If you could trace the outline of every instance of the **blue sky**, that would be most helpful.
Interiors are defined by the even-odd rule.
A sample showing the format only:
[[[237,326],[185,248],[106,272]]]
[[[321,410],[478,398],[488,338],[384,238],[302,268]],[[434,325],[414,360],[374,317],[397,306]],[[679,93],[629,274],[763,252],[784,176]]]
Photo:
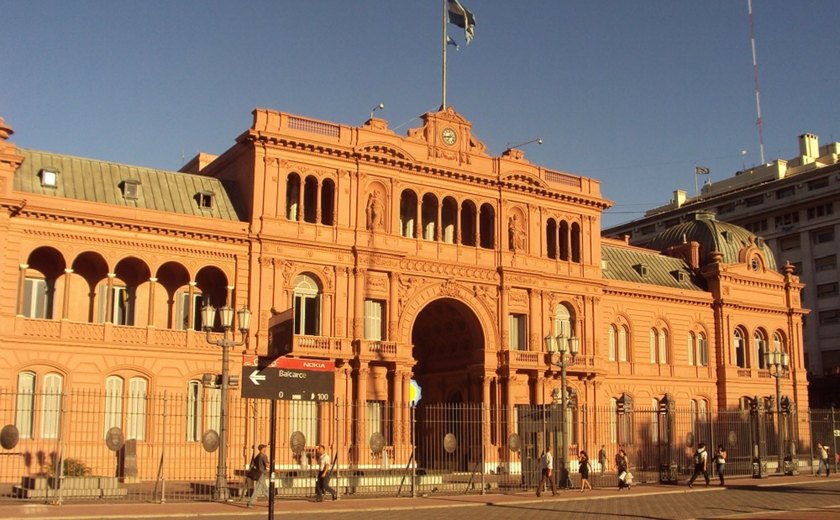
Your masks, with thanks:
[[[378,112],[399,134],[419,125],[417,115],[437,109],[441,102],[441,0],[178,1],[0,0],[0,114],[16,132],[11,139],[20,146],[172,170],[199,151],[222,153],[249,125],[254,107],[268,108],[350,125],[361,125],[378,102],[386,106]],[[462,0],[476,17],[475,41],[465,47],[460,29],[450,25],[450,35],[461,43],[459,51],[449,50],[447,102],[473,123],[473,133],[497,156],[509,145],[540,137],[545,144],[524,146],[527,159],[551,169],[571,172],[601,180],[604,195],[616,204],[604,216],[605,227],[637,218],[648,208],[669,202],[675,188],[694,193],[694,165],[709,166],[711,182],[760,162],[747,0],[505,0]],[[840,64],[840,4],[835,0],[753,0],[766,161],[798,155],[797,137],[806,131],[819,135],[821,144],[840,139]]]

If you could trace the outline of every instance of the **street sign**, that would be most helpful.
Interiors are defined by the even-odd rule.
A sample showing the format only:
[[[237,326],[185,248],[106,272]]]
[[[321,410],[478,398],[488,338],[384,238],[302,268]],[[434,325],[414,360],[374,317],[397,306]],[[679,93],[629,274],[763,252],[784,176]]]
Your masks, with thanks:
[[[319,402],[334,401],[334,381],[335,365],[333,361],[305,359],[279,358],[274,359],[248,355],[243,355],[241,394],[242,398],[252,398]]]
[[[277,312],[272,309],[272,315],[269,320],[268,325],[269,344],[268,345],[268,357],[274,359],[291,353],[294,339],[294,307],[281,312]]]

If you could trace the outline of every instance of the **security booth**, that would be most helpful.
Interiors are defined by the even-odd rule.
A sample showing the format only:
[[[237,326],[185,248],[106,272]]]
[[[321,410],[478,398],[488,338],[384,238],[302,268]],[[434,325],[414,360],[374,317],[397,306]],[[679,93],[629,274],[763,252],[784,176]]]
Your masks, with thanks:
[[[540,460],[546,448],[550,448],[554,456],[555,476],[559,475],[558,468],[561,460],[557,455],[558,448],[561,444],[561,417],[559,405],[551,404],[544,405],[524,406],[517,407],[517,417],[522,454],[522,472],[523,486],[527,488],[538,486],[541,477]],[[557,480],[558,488],[561,480]]]

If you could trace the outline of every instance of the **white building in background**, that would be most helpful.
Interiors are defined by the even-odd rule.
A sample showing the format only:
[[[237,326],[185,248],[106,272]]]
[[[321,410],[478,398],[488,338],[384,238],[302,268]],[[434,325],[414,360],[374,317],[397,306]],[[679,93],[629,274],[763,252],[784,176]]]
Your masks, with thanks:
[[[768,243],[776,256],[779,268],[790,262],[806,287],[802,294],[802,306],[812,311],[805,319],[805,356],[811,384],[811,406],[840,405],[840,320],[840,271],[838,264],[840,245],[840,143],[834,142],[820,147],[817,135],[807,133],[799,137],[799,156],[787,160],[781,159],[739,172],[727,179],[706,183],[698,196],[690,197],[684,190],[676,190],[670,203],[647,211],[643,218],[603,230],[605,236],[618,237],[629,236],[631,244],[645,246],[661,231],[689,219],[698,211],[709,211],[716,214],[717,219],[744,227]]]

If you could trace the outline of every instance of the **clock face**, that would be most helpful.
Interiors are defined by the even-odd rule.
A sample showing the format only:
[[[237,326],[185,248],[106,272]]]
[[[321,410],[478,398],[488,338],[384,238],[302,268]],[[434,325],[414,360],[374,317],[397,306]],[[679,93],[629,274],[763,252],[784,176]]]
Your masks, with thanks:
[[[441,132],[441,137],[444,143],[451,146],[456,143],[457,137],[456,132],[451,128],[446,128]]]

